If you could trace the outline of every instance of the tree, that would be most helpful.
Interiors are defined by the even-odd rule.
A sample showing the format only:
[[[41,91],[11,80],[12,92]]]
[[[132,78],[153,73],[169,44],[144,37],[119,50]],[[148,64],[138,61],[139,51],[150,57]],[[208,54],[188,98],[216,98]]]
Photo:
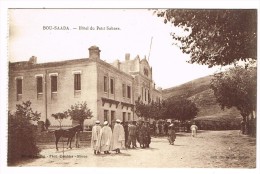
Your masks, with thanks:
[[[237,107],[237,109],[241,111],[241,113],[249,114],[256,110],[256,99],[257,77],[257,71],[256,67],[249,67],[245,68],[241,66],[237,66],[234,68],[232,68],[228,71],[216,74],[214,76],[211,83],[211,88],[212,88],[217,99],[223,110],[226,106],[226,108]]]
[[[149,117],[151,118],[158,119],[159,115],[160,117],[159,107],[159,103],[157,102],[152,101],[148,106],[149,108]]]
[[[139,96],[137,101],[135,101],[135,113],[136,113],[138,117],[145,118],[145,119],[149,118],[149,112],[150,108],[142,102],[140,97]]]
[[[65,112],[61,112],[50,115],[53,117],[58,121],[60,125],[60,130],[61,128],[61,124],[63,120],[64,119],[68,117],[68,113],[66,110]]]
[[[174,41],[173,43],[181,49],[183,53],[190,54],[191,59],[190,59],[189,63],[197,63],[211,67],[216,65],[220,65],[222,66],[231,64],[240,60],[246,61],[248,58],[257,59],[257,10],[210,10],[176,9],[170,9],[166,10],[157,10],[156,12],[158,17],[164,17],[164,23],[171,22],[176,27],[183,29],[184,33],[180,34],[172,31],[171,35]]]
[[[174,97],[169,99],[165,102],[166,107],[166,111],[164,117],[166,119],[176,119],[183,122],[183,121],[193,119],[197,114],[199,110],[193,102],[187,99],[181,98],[176,98]]]
[[[34,158],[38,156],[40,151],[36,144],[36,133],[37,127],[31,123],[34,121],[38,121],[40,118],[40,113],[36,112],[33,111],[31,107],[31,103],[30,101],[26,101],[21,104],[16,105],[16,110],[14,113],[8,112],[8,165],[12,165],[17,161],[21,159],[28,158]]]
[[[83,125],[85,119],[91,119],[89,118],[93,117],[91,110],[87,107],[87,103],[85,102],[81,102],[83,103],[78,103],[74,105],[71,105],[71,108],[67,111],[73,121],[74,120],[79,121],[80,124]]]
[[[36,112],[33,111],[31,107],[31,103],[30,101],[26,101],[21,104],[16,105],[16,111],[14,115],[17,116],[17,119],[20,119],[24,121],[39,121],[41,114],[36,111]]]
[[[164,101],[160,102],[154,102],[152,101],[150,105],[150,114],[151,118],[158,120],[159,119],[163,118],[164,113],[166,112],[166,108],[164,104]]]
[[[164,113],[165,113],[166,108],[165,108],[162,100],[162,103],[151,100],[152,101],[148,103],[150,104],[145,104],[142,102],[140,97],[138,97],[138,99],[135,103],[135,112],[137,115],[137,116],[142,118],[149,119],[151,118],[156,120],[162,118]]]
[[[216,98],[222,109],[227,108],[236,107],[240,112],[245,122],[248,122],[248,116],[255,117],[254,112],[256,111],[257,89],[257,70],[256,65],[248,64],[245,67],[241,66],[237,66],[228,70],[229,71],[219,73],[214,75],[214,77],[211,82],[211,89],[213,89]]]

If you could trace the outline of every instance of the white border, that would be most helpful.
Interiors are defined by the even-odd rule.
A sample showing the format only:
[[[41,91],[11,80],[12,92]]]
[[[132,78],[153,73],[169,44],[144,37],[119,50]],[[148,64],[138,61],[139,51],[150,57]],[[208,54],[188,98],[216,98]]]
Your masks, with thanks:
[[[135,169],[133,168],[121,168],[117,169],[109,168],[110,169],[102,168],[77,168],[45,167],[40,169],[37,167],[22,167],[24,168],[16,167],[7,167],[6,161],[7,143],[7,117],[6,119],[8,104],[7,106],[8,96],[8,54],[7,50],[8,42],[8,8],[197,8],[201,9],[218,8],[225,9],[229,8],[236,9],[259,9],[259,5],[259,0],[171,0],[130,0],[124,1],[116,0],[112,1],[108,0],[104,1],[96,0],[70,0],[60,1],[62,0],[52,1],[48,0],[44,1],[34,1],[12,0],[0,0],[0,26],[1,36],[0,41],[1,45],[0,52],[0,72],[1,81],[0,96],[0,114],[0,130],[1,136],[0,143],[0,174],[30,173],[45,174],[48,172],[55,173],[62,172],[63,174],[72,173],[88,173],[86,172],[95,173],[105,173],[109,172],[118,173],[125,173],[126,171],[130,173],[140,172],[159,173],[178,173],[182,172],[203,174],[206,173],[234,173],[238,174],[243,173],[260,173],[259,167],[259,143],[257,140],[257,169],[183,169],[177,168],[179,169],[171,168],[173,169],[159,168],[148,169],[140,168]],[[259,140],[259,130],[256,138]],[[259,118],[258,120],[258,128],[259,126]],[[259,10],[258,11],[258,20],[259,16]],[[258,56],[259,54],[259,48],[258,50]],[[259,25],[258,30],[259,32]]]

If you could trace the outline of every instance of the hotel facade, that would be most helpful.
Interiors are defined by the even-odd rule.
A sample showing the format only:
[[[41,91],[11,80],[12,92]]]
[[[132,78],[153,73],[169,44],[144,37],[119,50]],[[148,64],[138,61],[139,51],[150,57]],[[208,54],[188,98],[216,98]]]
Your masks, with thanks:
[[[100,120],[102,124],[106,119],[111,125],[117,118],[123,121],[137,120],[138,116],[135,113],[135,102],[140,98],[146,105],[151,101],[162,101],[162,88],[156,89],[154,81],[152,79],[152,70],[146,58],[141,59],[137,56],[131,60],[129,54],[125,54],[125,61],[121,62],[117,59],[112,63],[107,63],[100,58],[100,49],[96,46],[89,47],[89,58],[77,59],[65,61],[44,63],[37,63],[37,58],[33,56],[27,61],[9,63],[9,111],[13,112],[16,108],[16,104],[20,104],[25,101],[31,101],[31,106],[33,110],[41,113],[40,121],[44,121],[48,118],[52,126],[60,124],[50,115],[68,110],[70,106],[80,102],[86,102],[93,115],[91,119],[85,120],[84,125],[92,125],[95,120]],[[71,125],[73,120],[67,119],[62,122],[62,125]]]

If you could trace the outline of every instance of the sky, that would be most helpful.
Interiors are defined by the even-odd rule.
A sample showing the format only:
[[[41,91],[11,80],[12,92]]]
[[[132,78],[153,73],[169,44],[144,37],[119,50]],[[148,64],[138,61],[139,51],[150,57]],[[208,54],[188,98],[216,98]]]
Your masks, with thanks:
[[[27,61],[32,56],[36,56],[38,63],[84,58],[89,57],[88,48],[93,45],[99,46],[101,53],[101,59],[109,63],[117,59],[124,61],[126,53],[130,53],[132,59],[139,55],[141,59],[145,57],[148,59],[150,65],[153,69],[153,78],[157,87],[161,87],[164,89],[176,86],[200,77],[206,76],[212,74],[218,70],[218,67],[211,68],[196,64],[190,64],[186,62],[189,58],[189,55],[183,54],[179,48],[172,44],[173,42],[170,31],[181,32],[169,24],[164,24],[163,19],[154,15],[152,10],[144,9],[9,9],[9,61],[13,62],[22,61]],[[47,30],[45,26],[70,28],[68,30]],[[101,30],[97,28],[110,27],[116,28],[119,30]],[[79,26],[89,27],[88,30],[79,30]],[[91,26],[96,30],[90,30]]]

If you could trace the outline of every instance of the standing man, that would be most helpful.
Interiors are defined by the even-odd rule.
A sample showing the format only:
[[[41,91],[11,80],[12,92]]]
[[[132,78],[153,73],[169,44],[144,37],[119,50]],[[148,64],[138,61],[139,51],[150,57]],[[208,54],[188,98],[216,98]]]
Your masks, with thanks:
[[[95,156],[96,154],[100,154],[100,148],[99,144],[100,140],[99,142],[101,128],[100,123],[100,122],[98,119],[95,123],[95,124],[92,129],[92,134],[91,143],[91,147],[93,148]]]
[[[139,144],[140,142],[139,136],[141,127],[141,122],[139,122],[141,121],[137,122],[136,127],[136,139]]]
[[[146,127],[146,138],[145,142],[147,143],[145,143],[147,148],[149,148],[151,141],[150,128],[150,123],[148,122],[145,123]]]
[[[245,121],[243,119],[240,124],[241,125],[240,132],[243,134],[245,134]]]
[[[80,147],[80,131],[83,131],[83,123],[79,122],[81,121],[76,120],[72,120],[72,127],[76,127],[80,125],[82,129],[77,131],[75,134],[75,147],[78,148]]]
[[[146,125],[143,120],[141,123],[140,131],[139,129],[139,133],[138,137],[139,135],[139,140],[140,146],[141,148],[145,148],[147,143],[147,130]]]
[[[156,136],[159,136],[159,121],[156,121]]]
[[[176,138],[175,129],[174,125],[172,122],[169,126],[169,131],[168,138],[170,145],[174,145],[174,142]]]
[[[158,123],[159,135],[163,134],[162,133],[162,124],[160,120]]]
[[[133,138],[134,138],[134,142],[133,147],[136,148],[137,148],[136,141],[137,143],[138,131],[137,122],[135,121],[133,121],[133,125],[134,125],[136,130],[135,133],[135,134]]]
[[[78,130],[75,134],[75,144],[76,148],[79,148],[80,146],[80,130]]]
[[[165,121],[164,126],[164,132],[167,137],[168,135],[168,126],[169,126],[167,121]]]
[[[191,132],[191,136],[194,137],[198,134],[197,133],[198,128],[195,124],[195,123],[194,121],[190,128]]]
[[[132,148],[135,148],[136,146],[136,133],[137,133],[136,129],[137,129],[134,123],[134,121],[133,121],[131,122],[130,122],[128,130],[128,141],[127,145],[128,143],[128,148],[131,148],[131,144],[132,144]]]
[[[190,121],[188,121],[187,120],[186,125],[187,132],[190,132],[190,128],[191,124],[190,126]]]
[[[123,122],[123,126],[125,134],[125,147],[128,148],[129,148],[128,145],[128,135],[129,137],[128,127],[129,125],[127,121],[125,122]]]
[[[118,119],[117,118],[116,123],[114,126],[112,138],[112,150],[114,150],[117,152],[115,153],[120,153],[120,148],[121,150],[124,146],[125,142],[125,134],[123,126],[119,123],[122,122]]]
[[[153,136],[156,136],[156,122],[154,120],[151,126],[152,126],[152,132]]]
[[[111,149],[112,132],[112,130],[109,126],[107,121],[104,122],[104,126],[101,130],[100,135],[100,151],[103,152],[105,153],[103,154],[110,154],[109,152]]]

